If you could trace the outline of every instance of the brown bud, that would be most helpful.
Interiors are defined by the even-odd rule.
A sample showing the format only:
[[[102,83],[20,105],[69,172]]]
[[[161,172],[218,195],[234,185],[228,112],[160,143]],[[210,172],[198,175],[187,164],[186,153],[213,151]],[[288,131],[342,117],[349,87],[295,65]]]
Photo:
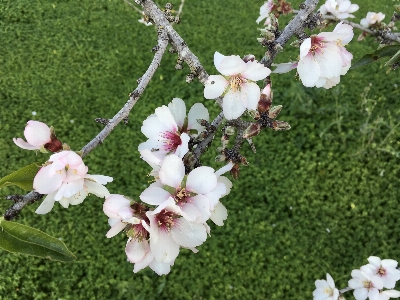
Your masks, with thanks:
[[[241,163],[246,166],[250,165],[249,164],[246,158],[242,156],[241,159]]]
[[[258,110],[260,113],[265,112],[269,110],[272,103],[272,101],[270,97],[269,97],[265,94],[261,93],[260,98],[258,104]]]
[[[243,57],[243,61],[247,63],[247,62],[252,61],[252,63],[255,59],[255,56],[251,54],[249,54]]]
[[[51,141],[43,146],[43,147],[51,152],[56,152],[60,151],[63,147],[61,141],[57,139],[57,137],[53,134],[51,134]]]
[[[230,169],[230,173],[235,180],[239,178],[240,173],[240,169],[239,164],[235,164],[231,170]]]
[[[273,121],[273,130],[277,130],[275,131],[282,130],[289,130],[291,127],[288,123],[283,121],[282,121],[277,120]]]
[[[257,135],[261,132],[261,125],[257,123],[253,123],[246,129],[243,135],[243,137],[247,139],[253,137]]]
[[[273,119],[277,117],[277,116],[280,112],[281,111],[283,106],[281,105],[277,105],[279,106],[274,106],[271,108],[270,109],[268,113],[269,114],[269,118],[272,118]]]

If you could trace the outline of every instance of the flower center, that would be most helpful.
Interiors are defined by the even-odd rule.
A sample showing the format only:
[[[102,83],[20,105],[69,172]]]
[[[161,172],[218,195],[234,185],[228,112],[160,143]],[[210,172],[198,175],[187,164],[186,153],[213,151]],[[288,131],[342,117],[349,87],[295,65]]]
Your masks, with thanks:
[[[324,294],[328,295],[329,296],[333,296],[333,290],[331,288],[327,287],[324,289]]]
[[[137,240],[140,242],[149,238],[149,234],[147,230],[145,229],[141,223],[137,224],[127,224],[126,229],[126,234],[127,236]]]
[[[322,48],[324,48],[324,44],[321,39],[316,36],[312,36],[314,37],[311,37],[311,47],[309,51],[310,52],[312,52],[313,56],[316,53],[322,52]]]
[[[162,133],[161,136],[163,139],[162,141],[164,145],[164,150],[166,150],[168,152],[174,152],[177,148],[178,146],[182,144],[181,137],[180,139],[180,134],[176,132],[175,133],[167,131]]]
[[[371,281],[363,281],[364,288],[365,288],[369,290],[373,288],[373,285]]]
[[[178,188],[175,194],[174,198],[177,205],[187,203],[188,199],[186,199],[190,197],[190,192],[188,191],[184,188],[178,187]]]
[[[385,276],[386,274],[386,270],[384,268],[380,267],[378,271],[378,274],[381,276]]]
[[[175,219],[179,216],[172,212],[168,211],[164,209],[156,216],[156,221],[159,227],[167,232],[169,232],[174,225],[175,223]]]
[[[230,84],[230,88],[231,88],[233,92],[240,90],[241,85],[246,82],[242,77],[238,76],[232,76],[229,80]]]

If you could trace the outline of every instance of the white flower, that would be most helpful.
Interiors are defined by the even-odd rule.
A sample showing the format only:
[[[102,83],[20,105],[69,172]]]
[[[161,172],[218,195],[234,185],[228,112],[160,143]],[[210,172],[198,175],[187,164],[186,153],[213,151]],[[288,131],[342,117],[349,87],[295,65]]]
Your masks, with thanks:
[[[372,270],[366,266],[362,266],[359,270],[353,270],[351,274],[353,278],[349,280],[348,284],[350,288],[354,289],[353,296],[358,300],[365,300],[368,296],[372,300],[379,299],[379,290],[383,289],[383,284],[382,280],[378,275],[374,275]]]
[[[36,211],[37,214],[47,214],[53,207],[55,201],[58,201],[62,206],[66,208],[70,205],[77,205],[83,202],[89,193],[93,193],[99,197],[106,197],[110,194],[107,189],[102,185],[112,181],[112,177],[100,175],[91,175],[87,174],[88,168],[84,164],[81,157],[73,151],[62,151],[50,156],[49,160],[50,164],[41,168],[34,178],[33,185],[36,192],[47,195]]]
[[[260,87],[254,82],[265,78],[272,72],[267,67],[255,61],[244,62],[239,56],[225,56],[215,51],[214,58],[214,64],[217,70],[224,76],[218,75],[211,75],[205,83],[204,96],[207,99],[214,99],[224,94],[223,103],[223,111],[225,118],[229,120],[238,118],[243,114],[246,109],[256,111],[260,95]]]
[[[387,290],[383,291],[380,291],[380,292],[378,300],[389,300],[391,298],[399,298],[400,296],[400,292],[396,290]]]
[[[274,4],[273,0],[269,0],[263,4],[260,8],[260,15],[257,19],[256,22],[259,23],[264,19],[268,17],[268,16],[271,12],[274,6]]]
[[[326,3],[324,4],[320,7],[320,11],[322,15],[326,15],[329,13],[336,17],[337,19],[341,19],[354,18],[354,15],[351,14],[359,9],[359,6],[357,4],[353,4],[348,0],[326,0]]]
[[[339,292],[337,288],[335,288],[335,284],[332,277],[327,272],[326,276],[327,280],[316,280],[315,283],[316,288],[313,293],[314,299],[315,300],[337,300],[339,296]]]
[[[377,13],[373,12],[368,12],[366,18],[361,19],[360,24],[364,27],[368,28],[371,24],[372,25],[376,23],[380,23],[385,17],[385,14],[381,13],[382,12]]]
[[[194,135],[191,131],[195,130],[198,133],[204,130],[204,127],[197,122],[197,119],[209,120],[209,116],[208,111],[203,104],[197,103],[192,106],[187,117],[186,116],[186,107],[184,101],[178,98],[174,98],[172,102],[168,106],[163,106],[156,109],[154,114],[150,115],[143,123],[141,130],[144,135],[149,139],[145,142],[140,144],[138,150],[141,151],[145,149],[152,151],[155,156],[162,159],[167,155],[171,153],[175,154],[182,158],[188,151],[188,143],[190,139],[189,134]]]
[[[386,259],[382,260],[378,257],[374,256],[370,256],[368,259],[369,263],[367,267],[371,268],[374,274],[380,276],[383,282],[383,287],[390,289],[394,288],[396,284],[396,281],[400,280],[400,270],[397,269],[398,262],[394,260],[390,259]]]

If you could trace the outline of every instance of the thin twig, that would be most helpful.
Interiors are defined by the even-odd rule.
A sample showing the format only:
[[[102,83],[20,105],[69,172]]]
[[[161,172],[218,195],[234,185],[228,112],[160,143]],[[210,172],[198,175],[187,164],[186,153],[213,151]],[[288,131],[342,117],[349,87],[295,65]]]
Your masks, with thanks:
[[[184,7],[184,1],[186,0],[181,0],[181,4],[180,4],[178,12],[176,16],[176,18],[179,18],[181,13],[182,13],[183,5]]]
[[[129,1],[128,0],[124,0],[125,3],[129,5],[137,11],[142,15],[143,15],[143,11],[142,11]]]

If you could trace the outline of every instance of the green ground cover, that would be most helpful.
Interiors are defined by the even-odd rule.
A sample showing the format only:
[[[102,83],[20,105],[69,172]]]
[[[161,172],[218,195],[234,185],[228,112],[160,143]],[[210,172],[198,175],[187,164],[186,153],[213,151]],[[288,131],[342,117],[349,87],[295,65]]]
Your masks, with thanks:
[[[33,214],[38,204],[25,208],[17,221],[42,230],[61,239],[79,259],[72,263],[61,263],[0,252],[0,299],[311,299],[315,280],[323,278],[328,271],[340,287],[347,286],[351,270],[365,264],[369,255],[400,260],[398,217],[399,181],[399,152],[400,92],[398,72],[386,73],[381,63],[351,71],[332,90],[306,89],[294,77],[294,72],[273,77],[274,103],[284,106],[279,118],[290,123],[293,129],[286,132],[266,131],[253,140],[258,150],[255,156],[248,147],[242,148],[251,165],[241,169],[241,178],[235,182],[231,194],[222,200],[230,213],[224,227],[211,226],[212,234],[197,254],[182,250],[169,275],[160,277],[147,269],[137,274],[132,273],[133,265],[126,262],[125,237],[105,238],[108,226],[100,198],[90,197],[81,205],[65,209],[57,204],[51,213],[43,216]],[[0,156],[2,176],[43,157],[16,147],[12,142],[12,137],[21,137],[27,120],[34,119],[55,126],[58,138],[79,150],[102,128],[92,120],[97,117],[110,118],[122,107],[152,58],[151,48],[156,44],[155,26],[146,27],[137,22],[139,14],[121,0],[44,1],[4,0],[0,2]],[[147,185],[149,168],[139,157],[136,146],[145,139],[140,130],[142,120],[160,106],[180,96],[189,106],[202,100],[214,118],[218,112],[212,101],[203,99],[203,87],[197,82],[186,84],[187,67],[182,71],[174,70],[176,56],[167,54],[155,76],[131,114],[128,126],[119,125],[106,141],[85,159],[91,174],[104,174],[114,177],[114,182],[107,185],[111,192],[137,197]],[[256,42],[258,8],[264,1],[190,1],[186,0],[181,25],[174,25],[210,74],[217,74],[213,64],[214,50],[227,55],[252,53],[260,57],[264,51]],[[361,8],[356,14],[358,22],[369,11],[384,11],[387,21],[392,12],[391,6],[400,1],[357,1]],[[371,37],[360,43],[354,42],[348,47],[356,59],[376,47]],[[203,158],[203,163],[218,167],[213,161],[218,141]],[[279,54],[278,63],[297,57],[297,49]],[[20,190],[7,188],[0,191],[2,197]],[[11,203],[0,200],[0,211],[4,212]]]

